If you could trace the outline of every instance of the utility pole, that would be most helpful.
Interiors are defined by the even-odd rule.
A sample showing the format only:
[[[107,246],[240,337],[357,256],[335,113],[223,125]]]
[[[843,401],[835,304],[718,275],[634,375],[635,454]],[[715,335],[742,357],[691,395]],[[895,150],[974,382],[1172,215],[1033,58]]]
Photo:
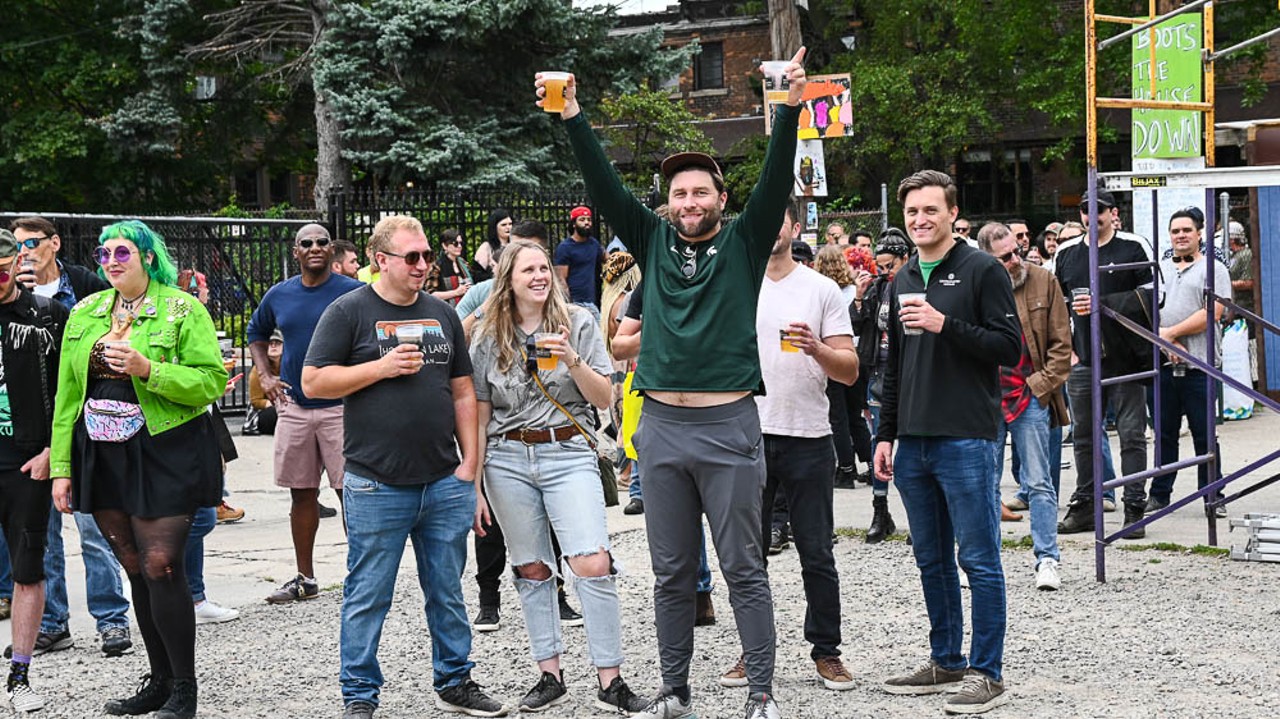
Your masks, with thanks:
[[[781,60],[788,60],[798,51],[802,44],[797,0],[768,0],[772,59]]]

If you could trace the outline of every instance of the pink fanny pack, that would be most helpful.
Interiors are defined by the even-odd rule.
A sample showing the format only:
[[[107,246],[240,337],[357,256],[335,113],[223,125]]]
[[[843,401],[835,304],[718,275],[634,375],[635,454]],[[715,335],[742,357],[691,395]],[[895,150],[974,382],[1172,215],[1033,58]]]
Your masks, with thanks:
[[[115,400],[95,399],[88,399],[84,411],[85,426],[91,441],[122,443],[134,436],[145,425],[145,419],[139,404]]]

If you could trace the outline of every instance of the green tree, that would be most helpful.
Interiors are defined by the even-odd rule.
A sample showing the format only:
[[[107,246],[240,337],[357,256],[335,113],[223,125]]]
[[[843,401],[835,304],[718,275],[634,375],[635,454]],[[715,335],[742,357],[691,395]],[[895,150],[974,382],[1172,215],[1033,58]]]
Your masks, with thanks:
[[[608,142],[623,152],[626,158],[630,160],[631,170],[623,175],[636,188],[647,187],[654,172],[658,170],[661,159],[677,151],[697,151],[711,153],[711,141],[696,123],[699,118],[691,112],[681,102],[671,100],[668,92],[642,87],[634,92],[603,98],[600,108],[609,124],[602,128],[602,133]]]

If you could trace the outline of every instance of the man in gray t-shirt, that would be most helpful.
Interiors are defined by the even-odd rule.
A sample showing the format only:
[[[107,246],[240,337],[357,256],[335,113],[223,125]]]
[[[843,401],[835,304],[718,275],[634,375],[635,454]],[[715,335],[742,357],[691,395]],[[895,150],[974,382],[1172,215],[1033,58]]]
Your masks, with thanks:
[[[1209,331],[1214,333],[1214,364],[1219,366],[1221,357],[1221,331],[1218,322],[1224,311],[1223,305],[1215,303],[1215,320],[1211,323],[1206,320],[1205,303],[1206,272],[1211,265],[1214,272],[1214,293],[1221,295],[1229,295],[1230,281],[1228,269],[1220,262],[1205,256],[1200,249],[1200,238],[1203,219],[1196,212],[1180,211],[1173,215],[1169,226],[1174,255],[1160,262],[1163,296],[1160,314],[1160,337],[1185,348],[1190,356],[1205,362]],[[1207,378],[1201,370],[1182,362],[1181,358],[1171,357],[1160,369],[1160,465],[1171,464],[1179,459],[1178,439],[1182,418],[1186,416],[1197,456],[1207,453],[1210,428],[1207,423]],[[1152,483],[1146,511],[1153,512],[1170,504],[1176,472],[1156,476]],[[1208,465],[1202,464],[1197,467],[1199,487],[1208,484]],[[1225,516],[1225,508],[1219,507],[1220,516]]]

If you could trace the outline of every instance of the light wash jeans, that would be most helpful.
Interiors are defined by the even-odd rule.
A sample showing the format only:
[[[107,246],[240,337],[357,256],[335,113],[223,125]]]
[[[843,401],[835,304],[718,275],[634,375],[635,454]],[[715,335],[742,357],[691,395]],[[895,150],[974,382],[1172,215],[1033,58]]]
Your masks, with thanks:
[[[1032,396],[1026,409],[1011,423],[1006,423],[1002,416],[994,446],[994,479],[998,488],[1003,471],[1005,432],[1013,436],[1013,451],[1020,459],[1019,486],[1029,499],[1030,525],[1033,548],[1037,568],[1040,560],[1047,558],[1060,560],[1057,538],[1057,518],[1058,502],[1050,467],[1053,441],[1049,426],[1051,421],[1050,410]]]
[[[112,628],[127,628],[129,624],[128,614],[130,605],[123,592],[122,569],[96,522],[90,514],[75,512],[73,516],[79,532],[86,579],[86,596],[89,613],[95,618],[97,631],[101,633]],[[41,633],[55,634],[67,630],[70,616],[65,572],[66,568],[64,544],[61,533],[63,514],[51,509],[44,564],[46,579],[46,600],[40,628]]]
[[[472,637],[460,582],[467,558],[467,538],[473,523],[476,501],[474,484],[450,476],[427,485],[389,485],[347,472],[343,479],[343,501],[348,534],[347,575],[344,586],[340,635],[340,682],[344,704],[360,701],[376,704],[384,679],[376,656],[384,623],[393,598],[397,573],[407,539],[412,541],[432,645],[433,685],[437,692],[467,680],[474,665],[469,659]]]
[[[554,575],[540,582],[515,576],[514,583],[520,595],[533,660],[541,661],[563,654],[555,578],[559,562],[552,549],[551,530],[556,532],[564,557],[569,558],[610,550],[596,453],[581,435],[559,442],[529,444],[504,438],[491,438],[487,446],[484,476],[486,495],[507,538],[511,564],[514,568],[542,562]],[[623,662],[620,610],[613,571],[601,577],[575,577],[573,583],[581,603],[591,664],[597,667],[617,667]]]

